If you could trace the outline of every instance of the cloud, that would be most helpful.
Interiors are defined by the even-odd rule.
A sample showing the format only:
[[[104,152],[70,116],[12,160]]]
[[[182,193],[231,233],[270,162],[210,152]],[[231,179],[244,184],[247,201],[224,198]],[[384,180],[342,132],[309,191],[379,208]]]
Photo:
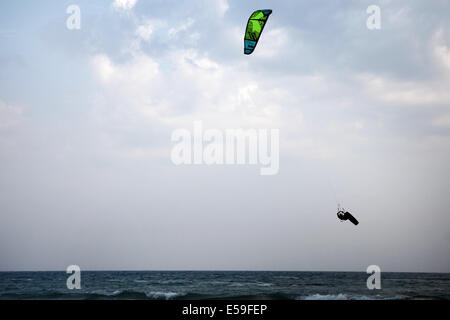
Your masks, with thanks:
[[[137,2],[137,0],[115,0],[112,5],[116,10],[123,10],[128,11],[134,8]]]
[[[141,148],[137,153],[134,145],[126,145],[121,137],[150,128],[163,132],[168,136],[171,130],[179,128],[191,128],[193,121],[202,120],[205,127],[222,129],[233,128],[282,128],[282,152],[286,155],[291,155],[317,159],[333,158],[348,151],[348,146],[367,143],[366,122],[373,122],[373,119],[357,118],[346,119],[338,105],[332,105],[331,111],[326,110],[328,104],[337,101],[323,94],[332,92],[341,94],[343,85],[337,79],[324,75],[299,75],[285,79],[274,77],[262,77],[249,71],[245,65],[240,67],[223,64],[194,49],[175,49],[165,57],[154,58],[138,50],[128,62],[114,62],[110,57],[103,55],[96,56],[92,60],[96,77],[100,85],[97,95],[95,117],[107,135],[114,127],[114,133],[109,139],[125,154],[131,153],[141,156],[150,156],[165,154],[157,151],[161,146],[157,143]],[[319,132],[314,129],[315,124],[306,118],[304,112],[321,114],[321,121],[324,125]],[[359,100],[344,103],[359,108]],[[328,123],[326,119],[339,119],[339,125]],[[168,65],[172,67],[160,72],[161,67]]]
[[[127,113],[131,118],[140,117],[153,121],[157,124],[173,127],[182,123],[187,124],[194,119],[208,119],[214,125],[223,126],[226,121],[227,125],[238,124],[237,117],[250,108],[253,112],[248,112],[248,116],[242,123],[249,119],[251,123],[257,123],[258,113],[267,112],[267,108],[271,108],[269,102],[274,99],[267,100],[274,91],[260,88],[255,80],[248,77],[213,60],[193,49],[186,50],[180,49],[172,52],[160,62],[141,52],[136,52],[132,59],[125,63],[114,63],[107,55],[100,55],[93,57],[92,62],[95,72],[96,78],[100,81],[101,91],[105,99],[111,102],[111,110],[116,106],[121,113]],[[159,69],[161,64],[168,64],[172,66],[171,72],[160,73]],[[261,104],[262,100],[266,100],[265,108],[255,108],[255,104]],[[257,115],[252,120],[248,118],[251,114]],[[268,117],[266,124],[274,121]],[[268,83],[262,86],[267,87]]]
[[[450,93],[447,86],[439,82],[406,81],[391,79],[387,77],[383,77],[373,74],[360,74],[355,77],[362,84],[369,96],[376,100],[384,102],[390,105],[401,106],[418,106],[431,107],[443,104],[450,104]]]
[[[229,8],[229,4],[227,0],[217,0],[217,3],[218,9],[221,15],[223,15],[227,12]]]
[[[434,108],[439,113],[438,107],[447,104],[450,100],[446,82],[439,78],[434,81],[398,78],[381,73],[363,73],[350,69],[338,73],[323,68],[313,74],[301,73],[275,74],[269,69],[251,67],[256,63],[283,60],[285,52],[292,50],[289,55],[295,57],[303,47],[296,47],[284,50],[288,45],[288,39],[295,36],[289,29],[275,27],[265,31],[264,38],[258,46],[258,54],[246,60],[226,61],[193,43],[172,44],[172,49],[162,56],[155,56],[142,50],[139,45],[132,48],[130,60],[117,62],[110,56],[103,54],[93,58],[97,78],[101,85],[98,93],[97,118],[102,119],[111,119],[115,127],[127,127],[127,131],[150,126],[166,132],[178,127],[190,127],[195,120],[202,120],[207,126],[219,128],[252,127],[283,128],[282,144],[286,154],[314,158],[333,158],[349,151],[349,146],[379,143],[378,137],[373,135],[376,127],[394,125],[400,115],[388,120],[382,113],[393,106]],[[167,30],[166,40],[194,26],[194,18],[189,17],[180,26]],[[226,38],[230,33],[241,45],[241,33],[236,27],[230,26],[218,29],[218,38]],[[442,120],[430,122],[429,118],[422,120],[424,126],[442,125]],[[149,22],[141,25],[143,33],[147,35],[145,26],[151,26]],[[308,63],[302,54],[301,63]],[[407,110],[399,112],[408,117]],[[145,38],[138,31],[137,38]],[[372,110],[370,105],[378,105]]]
[[[21,120],[22,116],[22,112],[23,112],[21,108],[9,105],[4,102],[5,101],[0,100],[0,129],[5,129],[10,128],[18,124]]]
[[[450,70],[450,47],[446,45],[445,41],[444,41],[446,33],[442,28],[438,28],[440,29],[437,29],[434,35],[432,40],[433,52],[434,53],[438,63],[438,65],[442,66],[447,69]]]
[[[257,55],[261,57],[268,58],[274,58],[279,57],[280,53],[284,50],[289,50],[290,45],[288,40],[290,37],[288,30],[284,28],[270,28],[264,31],[258,44],[258,48]]]
[[[441,116],[436,118],[432,121],[432,125],[438,127],[445,127],[450,128],[450,112],[449,114],[445,114]],[[450,111],[450,107],[449,110],[447,111]]]
[[[174,37],[180,32],[185,31],[189,28],[194,24],[195,20],[191,18],[187,18],[189,19],[184,23],[178,27],[174,28],[170,28],[168,31],[168,34],[169,38]]]
[[[153,25],[151,21],[147,21],[146,23],[139,26],[138,27],[136,30],[136,34],[141,38],[148,41],[150,38],[152,34],[154,29]]]
[[[22,108],[10,105],[6,103],[0,99],[0,154],[3,155],[8,153],[16,144],[19,139],[16,128],[20,128],[20,125],[23,120],[23,112]]]
[[[163,137],[169,137],[172,130],[179,128],[191,128],[194,121],[201,120],[206,128],[226,129],[239,128],[282,128],[295,130],[302,124],[303,116],[300,110],[283,109],[283,101],[289,101],[289,96],[284,89],[273,87],[270,80],[259,79],[250,73],[226,66],[193,49],[176,49],[159,61],[137,50],[132,58],[126,62],[115,62],[107,55],[98,55],[92,58],[92,64],[98,87],[93,116],[100,129],[109,136],[108,140],[123,154],[145,157],[166,156],[168,154],[157,150],[170,148],[169,140],[165,141]],[[139,146],[137,152],[135,144],[128,144],[124,138],[136,132],[145,132],[151,129],[164,134],[159,141]],[[170,65],[171,69],[160,72],[163,65]]]

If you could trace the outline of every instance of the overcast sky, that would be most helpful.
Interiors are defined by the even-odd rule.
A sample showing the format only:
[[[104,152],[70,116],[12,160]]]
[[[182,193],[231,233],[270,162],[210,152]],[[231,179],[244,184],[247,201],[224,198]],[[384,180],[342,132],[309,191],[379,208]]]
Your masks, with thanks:
[[[382,271],[411,271],[450,272],[450,1],[240,1],[236,0],[150,1],[40,1],[0,2],[0,270],[62,270],[74,263],[85,269],[315,270],[365,270],[371,264],[379,265]],[[191,129],[195,120],[201,120],[205,128],[257,128],[280,129],[280,163],[278,175],[260,176],[260,165],[174,165],[170,160],[171,134],[177,128]],[[250,56],[243,55],[243,38],[246,21],[254,9],[273,9],[256,51]],[[66,8],[73,3],[81,8],[81,30],[66,29]],[[381,7],[381,30],[368,30],[366,8],[373,3]],[[361,224],[341,223],[336,216],[337,201],[354,214]]]

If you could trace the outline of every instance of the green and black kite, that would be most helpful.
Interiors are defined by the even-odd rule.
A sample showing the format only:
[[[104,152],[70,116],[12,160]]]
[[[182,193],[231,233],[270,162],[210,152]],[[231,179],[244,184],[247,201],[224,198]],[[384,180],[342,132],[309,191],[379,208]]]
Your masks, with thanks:
[[[244,53],[248,55],[253,52],[258,42],[265,25],[269,17],[272,12],[269,8],[264,10],[258,10],[252,13],[248,21],[245,34],[244,41]]]

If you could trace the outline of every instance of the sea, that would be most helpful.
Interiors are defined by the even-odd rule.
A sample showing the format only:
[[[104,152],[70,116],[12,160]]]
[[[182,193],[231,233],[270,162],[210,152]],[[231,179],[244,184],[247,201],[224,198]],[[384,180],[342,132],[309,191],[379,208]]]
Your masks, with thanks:
[[[155,299],[166,300],[174,299],[182,300],[230,299],[235,300],[355,300],[450,300],[450,273],[403,273],[385,272],[381,274],[381,289],[368,290],[366,283],[369,274],[361,272],[334,272],[226,271],[81,271],[81,289],[68,289],[66,283],[69,276],[66,272],[56,271],[54,272],[0,272],[0,300],[15,299],[56,299],[73,300],[95,299],[108,300],[112,299],[129,300]]]

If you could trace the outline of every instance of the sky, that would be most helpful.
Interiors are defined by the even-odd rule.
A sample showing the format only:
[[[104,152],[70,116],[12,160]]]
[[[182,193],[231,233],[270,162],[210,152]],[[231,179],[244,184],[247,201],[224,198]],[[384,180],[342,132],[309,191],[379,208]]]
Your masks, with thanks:
[[[363,271],[373,263],[385,271],[450,272],[450,35],[450,1],[302,1],[168,0],[28,1],[0,2],[0,270],[63,270],[74,263],[84,270],[316,270]],[[173,165],[171,155],[173,131],[182,127],[192,131],[194,121],[200,121],[206,129],[279,129],[279,170],[277,175],[263,176],[256,165]],[[243,38],[247,19],[255,9],[273,9],[254,54],[243,55]],[[368,5],[380,6],[381,29],[371,31],[366,25]],[[80,6],[81,29],[67,29],[68,5]],[[337,202],[351,212],[361,223],[357,226],[336,219]]]

